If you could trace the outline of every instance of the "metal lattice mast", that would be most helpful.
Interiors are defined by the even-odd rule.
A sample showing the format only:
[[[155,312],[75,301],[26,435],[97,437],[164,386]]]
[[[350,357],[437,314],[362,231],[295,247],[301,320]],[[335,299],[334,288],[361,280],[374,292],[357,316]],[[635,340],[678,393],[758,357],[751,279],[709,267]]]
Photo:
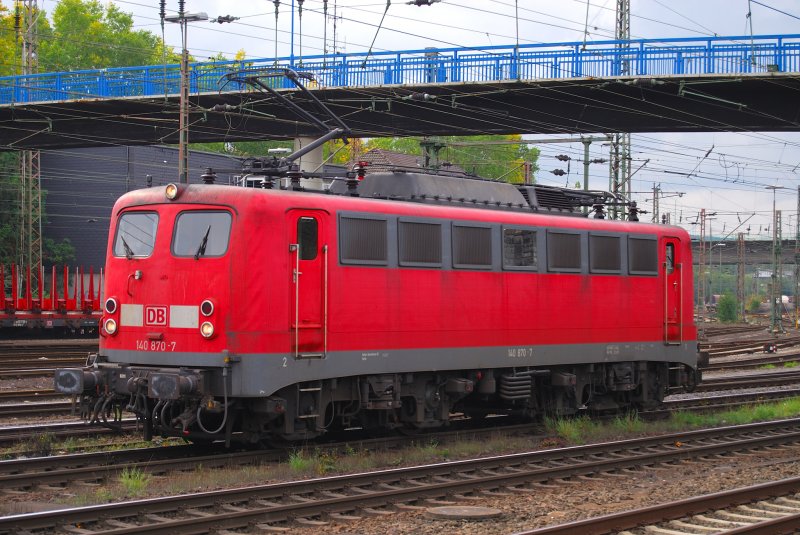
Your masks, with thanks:
[[[20,180],[22,192],[21,228],[22,264],[31,267],[33,279],[38,281],[39,272],[37,268],[42,262],[41,196],[40,151],[21,151],[20,156]],[[22,16],[22,47],[21,68],[23,76],[38,73],[38,36],[35,25],[39,15],[37,0],[23,0],[20,6],[23,11]],[[38,286],[32,283],[33,289]]]
[[[614,140],[611,145],[611,159],[615,162],[613,166],[614,171],[612,192],[629,201],[631,170],[631,142],[630,133],[623,133],[614,134]],[[615,38],[618,42],[616,46],[619,60],[619,76],[625,76],[630,74],[630,66],[625,53],[630,47],[630,0],[617,0]],[[613,210],[614,218],[625,218],[625,209],[619,211]]]
[[[699,321],[701,330],[703,328],[705,319],[705,309],[706,291],[705,287],[706,279],[706,250],[705,243],[706,213],[704,207],[700,212],[699,222],[700,226],[699,252],[698,293]]]
[[[800,302],[798,298],[800,295],[800,186],[798,186],[796,221],[795,241],[794,262],[794,312],[795,328],[800,327]]]
[[[782,319],[782,281],[781,242],[782,244],[781,228],[782,218],[780,210],[774,210],[773,228],[773,266],[771,296],[772,313],[771,316],[771,328],[773,333],[783,332]]]
[[[737,276],[737,299],[740,306],[740,317],[741,321],[745,321],[745,314],[746,310],[745,301],[745,248],[744,233],[738,233],[737,238],[738,265]]]
[[[659,199],[660,187],[654,183],[653,188],[653,212],[651,220],[652,224],[653,223],[659,224]]]

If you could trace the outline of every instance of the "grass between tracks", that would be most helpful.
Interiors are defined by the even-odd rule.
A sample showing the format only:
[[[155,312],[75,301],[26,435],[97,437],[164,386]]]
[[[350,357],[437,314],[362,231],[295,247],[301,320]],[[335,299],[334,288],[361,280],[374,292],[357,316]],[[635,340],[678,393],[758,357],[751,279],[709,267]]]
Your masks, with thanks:
[[[745,424],[753,422],[775,420],[797,417],[800,413],[800,398],[792,398],[785,400],[747,406],[723,412],[696,413],[679,411],[672,414],[668,420],[652,422],[646,422],[633,415],[620,416],[609,422],[598,422],[586,417],[567,419],[547,419],[547,426],[554,434],[571,444],[583,444],[608,440],[615,440],[637,436],[664,433],[671,433],[695,429]]]
[[[121,474],[101,487],[92,489],[79,488],[76,493],[64,492],[59,499],[65,504],[84,505],[155,496],[200,492],[220,488],[253,485],[339,474],[365,471],[547,448],[559,447],[689,430],[795,417],[800,416],[800,397],[776,402],[760,404],[729,411],[704,414],[677,412],[669,420],[646,422],[633,415],[621,416],[609,422],[594,421],[585,417],[565,419],[550,419],[545,422],[547,433],[546,438],[508,437],[498,432],[496,436],[478,441],[469,440],[441,443],[429,437],[402,449],[364,449],[360,447],[348,447],[338,453],[316,447],[297,447],[284,462],[223,469],[212,469],[199,465],[191,472],[172,473],[167,476],[150,475],[140,470]]]
[[[781,364],[780,363],[780,367],[787,368],[792,368],[797,367],[800,363],[797,361],[788,361]],[[765,364],[757,367],[760,369],[775,369],[779,367],[779,365],[773,364]]]

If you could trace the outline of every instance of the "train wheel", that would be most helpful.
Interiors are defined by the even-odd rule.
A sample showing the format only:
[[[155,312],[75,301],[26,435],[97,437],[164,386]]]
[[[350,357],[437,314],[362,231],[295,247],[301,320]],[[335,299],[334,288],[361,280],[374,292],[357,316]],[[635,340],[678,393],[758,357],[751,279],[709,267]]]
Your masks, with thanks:
[[[702,379],[702,372],[698,369],[691,369],[687,374],[687,381],[685,386],[685,390],[690,393],[695,390]]]

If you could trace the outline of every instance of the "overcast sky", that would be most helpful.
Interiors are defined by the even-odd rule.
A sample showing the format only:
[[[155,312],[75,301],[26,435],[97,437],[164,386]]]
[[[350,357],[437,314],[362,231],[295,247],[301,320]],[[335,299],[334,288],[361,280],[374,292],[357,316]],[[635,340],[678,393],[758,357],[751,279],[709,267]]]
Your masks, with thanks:
[[[337,50],[350,53],[367,51],[374,39],[374,50],[403,50],[439,47],[502,45],[614,39],[615,0],[443,0],[428,6],[414,6],[401,1],[386,2],[366,0],[328,0],[328,19],[323,16],[323,0],[304,0],[302,12],[302,39],[298,0],[281,0],[278,10],[277,55],[288,56],[293,42],[295,57]],[[750,229],[750,237],[770,238],[773,194],[764,186],[777,184],[787,189],[776,190],[777,207],[783,211],[783,238],[795,237],[798,181],[800,177],[800,134],[777,133],[684,133],[680,134],[633,134],[632,139],[633,169],[647,162],[634,176],[633,192],[650,192],[655,182],[662,187],[661,212],[671,212],[672,221],[695,233],[698,228],[692,224],[701,208],[719,214],[709,223],[715,237]],[[800,1],[788,0],[632,0],[631,38],[652,38],[751,35],[755,35],[800,33]],[[221,53],[231,58],[242,49],[248,58],[274,57],[276,45],[275,6],[273,0],[238,1],[186,0],[186,10],[191,13],[204,12],[211,18],[230,14],[240,19],[230,24],[192,22],[188,35],[190,53],[199,61]],[[569,177],[558,177],[547,171],[564,166],[553,157],[563,152],[582,159],[582,144],[542,146],[538,181],[560,186],[582,180],[582,164],[573,161]],[[134,14],[136,27],[161,35],[157,0],[116,1],[121,10]],[[591,169],[591,189],[608,189],[608,166],[594,164]],[[166,24],[165,42],[179,50],[181,40],[177,25]],[[643,209],[652,209],[652,193],[633,194]],[[607,157],[607,148],[592,144],[592,158]],[[168,15],[178,10],[178,0],[167,0]],[[48,0],[40,3],[50,13],[56,2]],[[535,139],[536,132],[519,132]],[[674,172],[696,174],[689,177]]]

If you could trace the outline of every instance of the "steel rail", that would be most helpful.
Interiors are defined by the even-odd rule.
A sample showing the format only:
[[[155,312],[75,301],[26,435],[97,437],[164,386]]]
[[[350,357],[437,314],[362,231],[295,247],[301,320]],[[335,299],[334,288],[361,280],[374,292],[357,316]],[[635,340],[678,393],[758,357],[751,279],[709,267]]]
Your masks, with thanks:
[[[38,389],[36,390],[20,390],[0,391],[0,402],[13,402],[48,399],[66,399],[69,397],[61,392],[56,392],[52,389]]]
[[[513,535],[592,535],[612,533],[635,528],[647,524],[655,524],[670,520],[680,519],[688,516],[731,507],[800,492],[800,477],[798,477],[690,498],[640,509],[628,511],[552,526],[526,531],[517,532]],[[756,534],[760,533],[772,535],[784,533],[795,533],[800,521],[800,513],[728,530],[720,530],[716,533],[735,534]]]
[[[57,438],[108,435],[119,434],[119,431],[96,425],[91,425],[81,421],[72,421],[74,422],[42,423],[11,427],[0,427],[0,445],[7,446],[28,441],[45,435]],[[122,432],[135,430],[135,420],[123,420],[121,427]]]
[[[800,358],[800,352],[777,355],[773,354],[765,356],[720,362],[716,362],[712,361],[710,365],[702,370],[705,371],[720,371],[739,368],[751,368],[766,365],[784,365],[791,362],[797,362]]]
[[[72,401],[57,401],[53,402],[26,403],[4,404],[0,405],[0,416],[5,418],[25,416],[38,416],[68,413],[72,411],[73,405]]]
[[[781,386],[800,382],[800,370],[793,370],[780,373],[773,373],[757,374],[742,376],[726,376],[710,379],[705,379],[699,384],[695,390],[697,392],[703,392],[716,391],[730,389]]]

